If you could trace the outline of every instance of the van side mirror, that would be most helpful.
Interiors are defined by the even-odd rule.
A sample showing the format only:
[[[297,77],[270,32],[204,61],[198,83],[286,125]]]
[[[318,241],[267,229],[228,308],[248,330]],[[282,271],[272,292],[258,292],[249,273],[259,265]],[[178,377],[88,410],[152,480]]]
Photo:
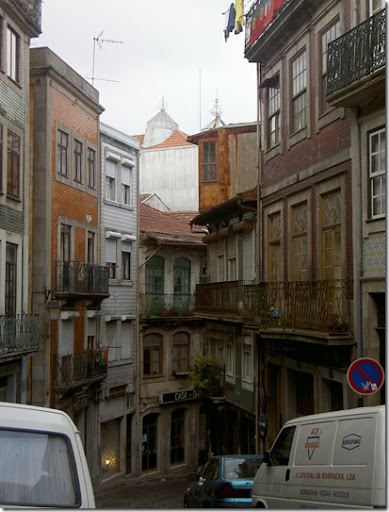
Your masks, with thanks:
[[[263,461],[265,463],[270,466],[273,465],[271,457],[271,453],[270,450],[268,450],[265,455]]]

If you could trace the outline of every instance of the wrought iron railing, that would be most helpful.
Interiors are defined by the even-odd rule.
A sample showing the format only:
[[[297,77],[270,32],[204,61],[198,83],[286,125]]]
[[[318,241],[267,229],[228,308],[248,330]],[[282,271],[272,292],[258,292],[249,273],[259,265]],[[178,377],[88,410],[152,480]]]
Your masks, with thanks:
[[[104,266],[74,261],[65,262],[61,261],[56,261],[55,293],[70,294],[93,295],[109,295],[109,271],[108,267]]]
[[[386,48],[386,19],[385,8],[362,23],[330,43],[329,42],[327,57],[327,96],[363,77],[368,75],[385,66],[386,60],[385,56]]]
[[[0,358],[15,353],[21,353],[37,351],[39,348],[39,314],[19,314],[17,315],[6,315],[0,316]]]
[[[264,282],[256,284],[251,283],[229,282],[205,284],[198,284],[196,290],[196,314],[231,314],[255,321],[263,328],[279,328],[291,330],[304,330],[317,331],[330,334],[350,333],[352,329],[352,282],[348,280],[325,280],[321,281],[291,282]]]
[[[174,316],[193,316],[194,308],[194,295],[190,294],[141,294],[141,316],[157,316],[161,317],[165,316],[169,317]]]
[[[15,0],[20,5],[27,15],[34,23],[40,30],[41,26],[41,12],[42,0]]]
[[[108,348],[106,347],[96,350],[87,350],[66,355],[57,356],[56,389],[67,389],[91,381],[100,380],[107,375],[107,352]]]

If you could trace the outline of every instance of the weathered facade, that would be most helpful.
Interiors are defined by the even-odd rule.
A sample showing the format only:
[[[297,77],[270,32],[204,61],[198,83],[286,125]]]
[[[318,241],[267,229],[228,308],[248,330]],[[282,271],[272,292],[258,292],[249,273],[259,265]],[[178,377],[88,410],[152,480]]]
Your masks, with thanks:
[[[185,133],[180,130],[178,125],[167,113],[163,107],[158,114],[148,121],[145,135],[136,136],[141,145],[140,162],[140,194],[156,194],[171,211],[179,210],[198,211],[198,183],[197,178],[198,150],[197,146],[189,142]]]
[[[203,212],[234,197],[238,194],[256,187],[258,179],[257,130],[257,123],[221,125],[216,128],[205,129],[200,133],[189,136],[187,140],[198,145],[199,159],[199,164],[196,170],[199,184],[199,211]]]
[[[31,53],[31,107],[33,114],[33,167],[34,171],[33,192],[33,244],[32,260],[33,309],[42,316],[39,351],[33,357],[32,386],[32,403],[62,409],[70,415],[80,430],[92,477],[96,480],[100,463],[98,407],[100,382],[107,376],[106,351],[101,343],[98,319],[101,302],[109,296],[108,268],[100,264],[99,239],[100,205],[99,117],[103,110],[99,102],[98,92],[87,82],[48,48],[32,48]]]
[[[31,262],[32,250],[32,211],[33,171],[30,157],[31,153],[29,96],[30,90],[29,47],[31,39],[38,37],[41,32],[41,0],[31,1],[27,3],[20,0],[0,1],[0,66],[2,71],[0,75],[0,401],[31,403],[31,355],[39,349],[39,315],[33,313],[32,300]]]
[[[201,351],[201,336],[202,322],[194,316],[194,294],[196,285],[200,280],[206,256],[206,248],[202,241],[203,231],[191,230],[188,223],[141,203],[140,207],[139,296],[140,329],[138,366],[140,383],[138,408],[141,438],[140,463],[142,472],[157,472],[165,473],[191,471],[197,468],[199,453],[205,445],[205,430],[199,431],[199,425],[204,419],[200,414],[200,400],[188,375],[194,360]]]
[[[201,213],[194,218],[190,224],[207,226],[208,233],[203,239],[207,244],[208,263],[207,270],[207,281],[196,285],[196,315],[206,323],[202,335],[203,352],[210,355],[224,366],[223,398],[219,399],[208,419],[210,427],[209,439],[210,451],[217,453],[255,453],[258,418],[256,405],[257,383],[255,377],[256,333],[249,327],[244,325],[244,315],[242,311],[243,287],[256,280],[258,262],[256,250],[257,230],[257,127],[255,123],[230,125],[204,131],[188,138],[199,145],[199,201]]]
[[[349,30],[338,39],[329,45],[328,56],[327,102],[331,105],[349,110],[351,118],[352,172],[353,177],[352,210],[354,237],[353,236],[355,316],[355,337],[358,357],[369,357],[379,362],[385,369],[386,353],[385,347],[386,257],[386,186],[386,113],[385,108],[386,94],[385,78],[386,68],[386,18],[385,1],[378,0],[373,2],[349,2],[350,11]],[[367,405],[376,405],[385,401],[385,385],[380,392],[368,396],[363,403]]]
[[[138,288],[138,178],[139,144],[137,140],[101,122],[100,129],[101,163],[101,180],[100,259],[109,269],[109,297],[102,303],[99,320],[100,326],[100,343],[107,348],[107,375],[101,385],[99,407],[101,458],[99,476],[103,479],[119,474],[133,474],[139,452],[136,408],[137,398],[137,369],[138,325],[137,308]]]
[[[255,315],[258,325],[258,381],[266,403],[262,418],[265,434],[262,438],[265,449],[270,445],[284,421],[294,416],[356,406],[359,400],[347,384],[347,368],[361,354],[360,333],[360,291],[361,253],[369,246],[362,239],[370,229],[365,222],[363,234],[358,225],[358,216],[368,202],[358,195],[359,185],[355,173],[360,146],[355,129],[355,117],[343,101],[336,101],[334,92],[327,94],[331,66],[330,55],[331,42],[350,30],[362,14],[360,2],[303,0],[291,2],[273,2],[274,14],[260,26],[261,1],[255,2],[247,16],[245,57],[260,66],[261,143],[259,252],[261,258],[257,291],[254,287]],[[380,230],[378,218],[370,232],[374,238]],[[363,316],[372,311],[374,303],[370,294],[370,303]],[[365,350],[363,355],[379,355],[377,350]],[[380,113],[378,108],[376,123],[380,123]],[[344,72],[346,59],[343,58],[341,67]],[[371,280],[368,285],[378,290]]]

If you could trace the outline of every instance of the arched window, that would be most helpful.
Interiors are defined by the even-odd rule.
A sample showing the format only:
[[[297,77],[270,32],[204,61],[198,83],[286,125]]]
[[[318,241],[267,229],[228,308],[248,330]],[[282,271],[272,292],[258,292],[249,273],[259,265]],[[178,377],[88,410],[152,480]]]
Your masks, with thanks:
[[[177,332],[173,337],[172,367],[173,373],[182,372],[187,372],[189,369],[189,357],[190,335],[185,332]]]
[[[151,376],[162,375],[162,367],[163,359],[162,355],[163,343],[163,336],[157,333],[152,333],[144,336],[143,351],[143,376]]]

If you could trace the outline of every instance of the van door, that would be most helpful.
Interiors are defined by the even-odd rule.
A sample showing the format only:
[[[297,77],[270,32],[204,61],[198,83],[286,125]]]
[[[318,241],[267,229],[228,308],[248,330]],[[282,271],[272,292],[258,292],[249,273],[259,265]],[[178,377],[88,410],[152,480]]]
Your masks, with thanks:
[[[291,473],[290,465],[292,445],[296,430],[296,426],[294,425],[282,429],[267,457],[268,461],[265,469],[261,469],[261,477],[258,483],[259,489],[255,494],[260,494],[265,497],[269,508],[295,508],[292,506],[289,507],[289,489]]]

